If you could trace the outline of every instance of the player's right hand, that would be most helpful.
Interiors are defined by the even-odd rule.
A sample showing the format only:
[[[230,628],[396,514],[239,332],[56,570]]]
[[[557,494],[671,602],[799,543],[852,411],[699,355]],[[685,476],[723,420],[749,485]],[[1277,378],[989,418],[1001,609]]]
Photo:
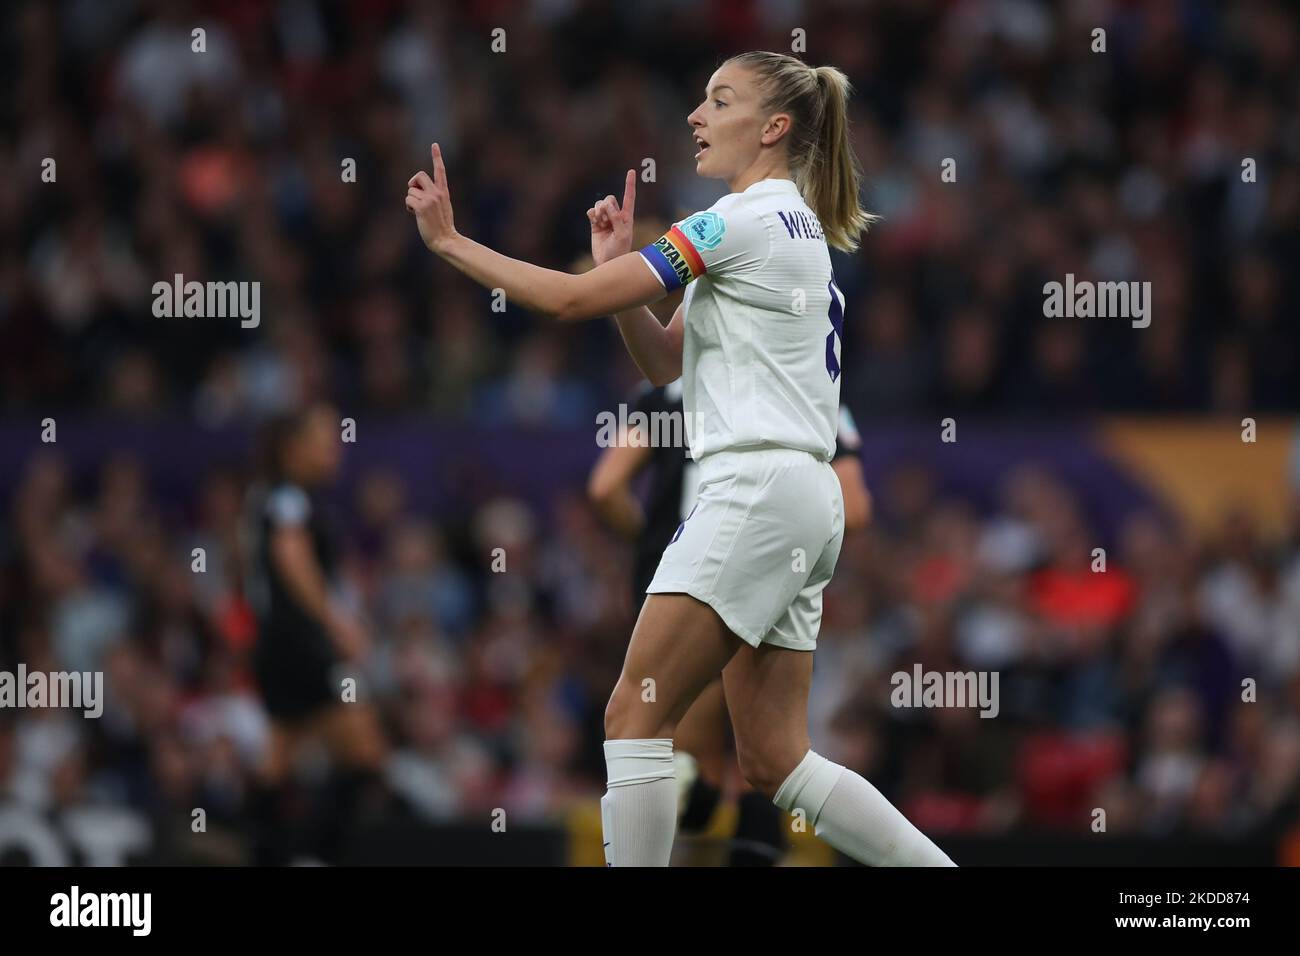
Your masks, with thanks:
[[[337,651],[343,659],[354,662],[359,661],[367,656],[370,646],[369,636],[360,621],[348,611],[335,609],[331,615],[328,629]]]
[[[629,170],[626,177],[625,192],[621,209],[613,194],[599,201],[587,211],[591,226],[591,245],[593,258],[597,266],[631,251],[636,175],[635,170]]]

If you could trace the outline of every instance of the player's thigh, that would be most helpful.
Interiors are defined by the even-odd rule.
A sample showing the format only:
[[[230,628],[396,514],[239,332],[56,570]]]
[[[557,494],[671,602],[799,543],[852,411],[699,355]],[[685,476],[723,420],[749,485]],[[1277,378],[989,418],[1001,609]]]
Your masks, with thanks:
[[[723,671],[725,694],[735,736],[737,756],[742,773],[750,784],[771,796],[808,751],[810,745],[807,727],[807,713],[812,674],[813,653],[764,644],[756,648],[744,646]]]
[[[671,735],[688,707],[710,681],[714,680],[742,644],[711,607],[683,593],[650,593],[637,620],[620,676],[606,711],[606,736],[610,739],[636,739]]]

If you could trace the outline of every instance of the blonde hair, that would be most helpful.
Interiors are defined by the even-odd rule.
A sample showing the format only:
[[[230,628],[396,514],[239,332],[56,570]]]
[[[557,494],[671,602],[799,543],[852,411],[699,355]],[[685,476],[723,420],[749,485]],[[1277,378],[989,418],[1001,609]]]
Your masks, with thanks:
[[[863,210],[860,201],[861,168],[849,142],[847,104],[852,86],[843,72],[831,66],[811,67],[791,55],[768,52],[749,52],[727,60],[755,72],[764,95],[762,110],[789,113],[792,121],[788,151],[793,177],[805,201],[820,219],[829,246],[849,253],[858,247],[860,235],[880,218]]]

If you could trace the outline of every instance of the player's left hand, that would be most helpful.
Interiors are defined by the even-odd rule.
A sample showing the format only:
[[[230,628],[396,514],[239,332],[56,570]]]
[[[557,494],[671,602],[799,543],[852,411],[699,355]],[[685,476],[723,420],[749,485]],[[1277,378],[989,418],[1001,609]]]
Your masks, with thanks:
[[[439,145],[435,143],[431,146],[433,169],[433,178],[423,171],[417,172],[408,182],[408,190],[405,202],[407,209],[415,215],[420,236],[430,250],[438,254],[446,242],[456,236],[451,202],[447,185],[446,171],[442,159]]]
[[[625,181],[625,192],[621,209],[613,194],[598,201],[587,212],[591,227],[591,245],[594,262],[597,266],[629,252],[631,248],[634,218],[636,170],[628,170]]]

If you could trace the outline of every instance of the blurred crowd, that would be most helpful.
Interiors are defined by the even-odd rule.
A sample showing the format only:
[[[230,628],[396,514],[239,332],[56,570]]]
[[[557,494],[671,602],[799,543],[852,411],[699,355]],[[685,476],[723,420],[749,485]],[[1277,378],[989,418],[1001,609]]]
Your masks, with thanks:
[[[865,203],[885,221],[856,256],[835,256],[837,283],[847,296],[844,387],[860,417],[967,412],[1056,414],[1110,409],[1245,412],[1295,408],[1300,343],[1286,321],[1300,306],[1294,262],[1300,257],[1300,27],[1294,5],[1266,0],[1056,4],[1014,0],[629,4],[578,0],[463,3],[146,0],[13,3],[3,24],[6,133],[0,140],[0,394],[9,408],[98,407],[143,417],[178,408],[208,421],[241,421],[323,393],[354,408],[584,424],[634,383],[635,373],[606,322],[558,333],[521,311],[493,312],[490,297],[431,260],[403,207],[404,183],[442,143],[459,230],[500,250],[553,268],[582,268],[589,240],[585,208],[621,186],[626,168],[646,172],[636,206],[644,236],[720,197],[726,187],[695,177],[687,117],[721,57],[752,48],[788,49],[800,29],[810,62],[836,64],[854,81],[853,137],[866,174]],[[190,280],[260,280],[263,319],[255,330],[228,319],[155,319],[150,288],[179,274]],[[1044,319],[1043,284],[1075,279],[1151,281],[1154,321],[1143,330],[1122,319]],[[56,160],[56,182],[42,181],[45,159]]]
[[[1265,536],[1246,513],[1230,512],[1211,535],[1192,536],[1157,514],[1131,513],[1111,553],[1095,550],[1096,531],[1072,490],[1043,468],[1025,464],[1007,473],[996,510],[982,516],[962,501],[937,497],[924,469],[901,468],[879,492],[885,503],[877,528],[847,543],[828,596],[812,692],[813,738],[894,794],[922,827],[984,832],[1016,827],[1141,834],[1154,837],[1280,835],[1300,825],[1300,492],[1287,536]],[[996,714],[986,720],[977,707],[909,708],[895,706],[894,676],[919,664],[925,672],[989,672],[998,675]]]
[[[257,626],[248,596],[252,530],[247,472],[209,470],[191,499],[169,503],[154,492],[147,468],[126,454],[79,481],[56,455],[41,455],[29,462],[5,520],[0,581],[0,671],[103,671],[106,689],[102,718],[92,721],[71,710],[0,709],[0,810],[9,800],[51,817],[85,804],[127,807],[172,833],[186,830],[193,807],[203,807],[210,825],[246,838],[250,803],[271,730],[251,668]],[[382,466],[364,473],[351,500],[324,500],[343,545],[336,591],[359,609],[369,640],[362,662],[346,672],[360,681],[357,698],[377,704],[391,747],[382,773],[392,797],[391,813],[433,822],[482,818],[499,806],[517,819],[550,821],[603,788],[603,710],[630,631],[630,558],[580,499],[559,501],[545,520],[520,501],[494,498],[462,521],[437,522],[408,508],[403,480]],[[328,770],[325,752],[308,748],[296,758],[305,818]],[[494,550],[505,549],[505,573],[492,573]]]
[[[515,309],[494,313],[489,297],[431,261],[402,205],[405,180],[443,144],[459,229],[505,252],[556,268],[582,268],[590,203],[654,158],[655,182],[641,184],[637,214],[647,235],[722,195],[723,186],[694,179],[686,118],[721,56],[751,48],[789,49],[791,28],[806,29],[810,62],[840,66],[859,89],[852,111],[868,206],[886,218],[857,254],[834,259],[847,302],[843,395],[860,419],[963,413],[1063,415],[1116,410],[1230,414],[1296,410],[1300,343],[1286,319],[1300,313],[1300,94],[1296,11],[1279,3],[775,2],[322,3],[317,1],[15,3],[2,24],[5,130],[0,139],[0,395],[7,417],[64,412],[247,426],[319,396],[351,409],[471,422],[588,426],[637,380],[606,322],[558,331]],[[905,468],[878,490],[875,526],[847,543],[827,603],[813,691],[813,739],[827,755],[866,774],[925,828],[994,833],[1022,825],[1083,831],[1104,806],[1108,832],[1236,836],[1294,825],[1300,817],[1300,530],[1274,541],[1235,513],[1204,540],[1150,515],[1133,516],[1103,575],[1092,571],[1090,522],[1071,490],[1043,470],[1015,472],[993,514],[935,496],[933,475]],[[97,722],[54,711],[0,712],[0,798],[48,813],[93,802],[124,806],[184,830],[194,806],[237,829],[268,727],[247,667],[256,631],[243,589],[246,471],[212,468],[184,502],[160,502],[145,464],[123,453],[80,475],[54,452],[26,460],[0,527],[0,668],[104,670],[110,699]],[[452,820],[502,807],[527,819],[550,819],[603,790],[602,713],[631,631],[630,554],[599,525],[577,489],[542,512],[503,498],[464,514],[419,513],[398,476],[374,464],[337,508],[347,586],[370,625],[363,691],[378,702],[392,750],[384,772],[396,805],[419,820]],[[1151,280],[1156,301],[1149,329],[1112,319],[1044,320],[1042,284],[1077,278]],[[256,330],[227,319],[154,319],[150,287],[179,273],[192,280],[260,280],[263,318]],[[890,674],[919,662],[928,670],[997,670],[1002,713],[892,708]],[[509,554],[508,574],[490,572],[495,547]],[[57,159],[57,182],[40,182],[43,158]],[[1107,29],[1106,53],[1092,53],[1094,26]],[[956,159],[956,182],[940,181],[943,159]],[[205,53],[191,52],[193,26],[204,27]],[[505,52],[491,50],[493,28],[505,28]]]

